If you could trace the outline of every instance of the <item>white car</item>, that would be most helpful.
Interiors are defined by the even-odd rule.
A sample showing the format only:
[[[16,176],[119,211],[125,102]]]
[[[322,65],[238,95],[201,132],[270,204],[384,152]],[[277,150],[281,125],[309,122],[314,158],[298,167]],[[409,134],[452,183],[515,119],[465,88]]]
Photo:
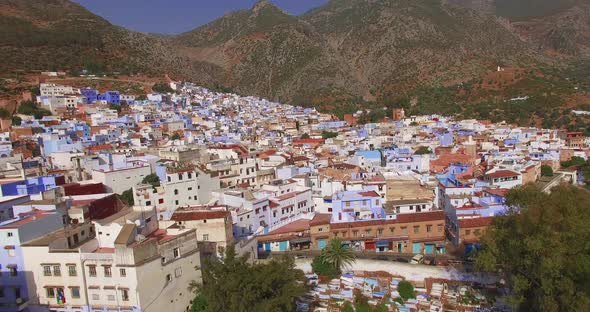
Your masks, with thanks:
[[[411,259],[410,263],[413,264],[419,264],[424,262],[424,256],[421,254],[417,254]]]

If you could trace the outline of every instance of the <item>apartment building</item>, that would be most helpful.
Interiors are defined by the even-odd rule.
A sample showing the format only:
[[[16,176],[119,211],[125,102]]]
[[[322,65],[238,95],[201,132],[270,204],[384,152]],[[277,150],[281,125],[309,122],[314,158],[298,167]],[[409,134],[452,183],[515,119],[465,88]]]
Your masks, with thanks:
[[[87,311],[91,309],[103,311],[180,311],[189,309],[192,296],[186,285],[193,281],[200,281],[200,272],[195,269],[200,263],[196,232],[191,229],[158,229],[154,211],[129,210],[95,224],[87,223],[69,226],[23,245],[23,254],[25,261],[25,267],[31,274],[27,276],[32,305],[46,307],[53,311]],[[116,227],[108,226],[114,223],[121,225]]]

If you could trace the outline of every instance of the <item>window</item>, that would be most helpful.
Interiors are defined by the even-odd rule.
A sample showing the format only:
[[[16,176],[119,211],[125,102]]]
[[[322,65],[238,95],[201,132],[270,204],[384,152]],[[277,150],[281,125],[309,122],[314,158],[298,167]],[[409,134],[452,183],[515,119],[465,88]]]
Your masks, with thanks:
[[[99,294],[93,294],[92,296],[92,300],[100,300],[100,298]]]
[[[108,295],[107,296],[108,301],[115,301],[115,295],[110,294]]]
[[[188,187],[187,191],[188,189],[188,191],[192,191],[192,187]]]
[[[383,233],[383,229],[378,229],[377,231],[378,235],[382,235]]]
[[[353,236],[356,237],[358,236],[358,230],[353,230]]]
[[[178,173],[178,179],[181,180],[183,179],[183,177],[182,173]]]
[[[145,205],[148,206],[152,205],[151,204],[151,201],[146,201]]]
[[[76,266],[74,265],[68,265],[68,270],[69,276],[77,276]]]
[[[178,195],[179,191],[178,193],[178,189],[175,189],[174,191],[174,195]]]
[[[71,297],[74,298],[80,298],[80,288],[78,287],[71,287],[70,289]]]
[[[471,234],[471,230],[465,230],[465,235],[470,235]]]
[[[50,287],[48,288],[46,288],[46,297],[51,298],[55,298],[55,289]]]
[[[45,276],[50,276],[52,275],[51,271],[51,267],[49,266],[43,266],[44,277]]]
[[[427,225],[426,228],[428,233],[431,233],[432,231],[432,225]]]
[[[351,206],[351,202],[346,202],[345,206],[346,204],[346,207],[350,207]]]
[[[168,283],[172,281],[172,276],[171,274],[167,274],[166,277],[166,282]]]
[[[53,265],[53,275],[56,276],[61,276],[61,269],[59,265],[55,265],[54,267]]]
[[[481,235],[481,230],[479,229],[475,229],[474,232],[475,235],[477,236]]]
[[[177,200],[175,200],[175,205],[179,205],[179,201]]]
[[[126,269],[121,268],[120,271],[120,276],[122,277],[126,277]]]
[[[371,229],[366,229],[368,230],[365,230],[366,235],[371,235]]]
[[[4,287],[1,287],[0,285],[0,298],[4,298],[5,294],[4,296]]]
[[[96,277],[97,275],[96,266],[94,265],[90,265],[88,266],[89,272],[89,276],[92,277]]]
[[[391,234],[394,234],[395,230],[394,226],[393,228],[392,226],[390,229]]]
[[[7,237],[13,237],[13,233],[11,232],[7,232]]]
[[[105,277],[112,277],[112,275],[111,266],[103,266],[104,274]]]
[[[413,227],[413,231],[416,235],[417,234],[420,232],[420,226],[415,226]]]
[[[407,227],[401,227],[402,235],[407,235],[408,233]]]
[[[203,234],[203,241],[208,241],[209,239],[209,235],[207,234]]]
[[[160,203],[158,204],[163,204],[164,203],[164,199],[160,198],[158,202]]]
[[[442,232],[443,228],[443,226],[444,225],[441,224],[437,225],[437,230],[439,233]]]
[[[174,248],[173,251],[174,258],[176,259],[180,258],[180,249],[178,248]]]
[[[320,227],[319,229],[318,227],[318,232],[322,232],[323,230],[324,229]]]
[[[188,172],[188,179],[191,179],[192,177],[192,173],[190,172]]]
[[[120,289],[121,295],[122,300],[125,301],[129,301],[129,291],[126,289]]]
[[[8,249],[7,252],[9,257],[15,257],[16,255],[15,250],[13,249]]]

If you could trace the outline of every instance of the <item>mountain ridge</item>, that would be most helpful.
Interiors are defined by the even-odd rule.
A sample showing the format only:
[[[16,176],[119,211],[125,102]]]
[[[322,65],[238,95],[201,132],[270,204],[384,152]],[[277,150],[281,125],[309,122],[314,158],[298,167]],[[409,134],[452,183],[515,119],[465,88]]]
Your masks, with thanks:
[[[250,8],[229,13],[207,24],[175,36],[159,36],[135,32],[116,26],[67,0],[3,0],[0,6],[0,57],[7,61],[0,64],[0,73],[9,73],[16,70],[62,69],[75,71],[84,68],[99,72],[140,73],[156,75],[168,74],[177,79],[186,79],[207,86],[299,105],[315,106],[324,111],[343,113],[369,106],[410,104],[416,112],[460,113],[470,110],[468,102],[491,101],[501,108],[503,100],[530,89],[517,89],[526,81],[532,86],[539,77],[558,77],[541,68],[566,67],[572,61],[589,59],[590,7],[585,1],[577,1],[548,15],[516,21],[496,15],[496,0],[332,0],[299,16],[289,15],[269,1],[260,1]],[[424,104],[421,100],[435,93],[445,105]],[[511,69],[510,79],[494,73],[498,67]],[[478,85],[477,92],[464,91],[465,85]],[[446,94],[457,93],[453,96],[441,96],[442,89]],[[565,85],[564,79],[560,78],[558,85]]]

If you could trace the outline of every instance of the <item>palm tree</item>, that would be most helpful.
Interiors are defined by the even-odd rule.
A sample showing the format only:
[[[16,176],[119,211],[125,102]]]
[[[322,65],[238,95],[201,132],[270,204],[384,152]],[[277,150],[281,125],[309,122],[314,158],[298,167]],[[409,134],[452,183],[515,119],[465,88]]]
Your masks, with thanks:
[[[335,268],[341,271],[344,268],[346,268],[356,261],[356,256],[352,250],[348,248],[343,247],[341,241],[337,239],[330,241],[329,245],[324,248],[321,255],[324,262],[330,264]]]

